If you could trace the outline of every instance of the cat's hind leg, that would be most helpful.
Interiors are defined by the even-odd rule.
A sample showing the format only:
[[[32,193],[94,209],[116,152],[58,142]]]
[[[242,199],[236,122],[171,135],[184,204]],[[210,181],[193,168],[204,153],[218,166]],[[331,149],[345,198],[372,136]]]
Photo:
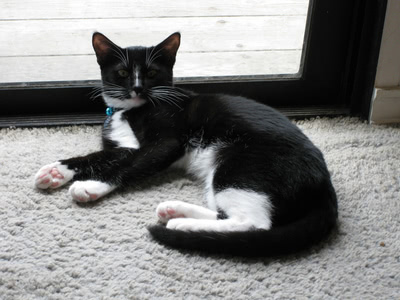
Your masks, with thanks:
[[[211,219],[189,218],[174,218],[168,221],[167,228],[185,231],[207,231],[222,232],[245,231],[260,229],[267,230],[271,228],[271,217],[272,207],[267,196],[263,194],[252,191],[232,188],[228,188],[215,194],[215,203],[219,210],[223,211],[227,218],[222,220],[217,218]]]
[[[43,166],[35,175],[35,186],[40,189],[54,189],[62,186],[71,180],[74,176],[75,172],[59,162],[56,162],[51,164]]]
[[[218,213],[214,211],[204,207],[184,202],[180,201],[167,201],[159,204],[156,210],[156,214],[160,222],[165,223],[172,219],[181,218],[203,219],[210,220],[217,220]]]

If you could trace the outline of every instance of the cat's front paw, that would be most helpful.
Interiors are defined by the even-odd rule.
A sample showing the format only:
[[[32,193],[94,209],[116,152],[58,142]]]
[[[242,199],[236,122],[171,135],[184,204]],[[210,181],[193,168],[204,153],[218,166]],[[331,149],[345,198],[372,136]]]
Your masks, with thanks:
[[[63,165],[59,162],[54,163],[50,164],[43,167],[36,173],[35,178],[35,186],[40,189],[49,189],[47,188],[53,189],[57,188],[65,184],[72,179],[75,173],[74,171],[67,168],[67,166]]]
[[[115,189],[116,187],[103,182],[91,180],[85,181],[77,181],[72,184],[69,190],[70,195],[75,201],[80,202],[88,202],[97,200],[103,196],[109,193]]]

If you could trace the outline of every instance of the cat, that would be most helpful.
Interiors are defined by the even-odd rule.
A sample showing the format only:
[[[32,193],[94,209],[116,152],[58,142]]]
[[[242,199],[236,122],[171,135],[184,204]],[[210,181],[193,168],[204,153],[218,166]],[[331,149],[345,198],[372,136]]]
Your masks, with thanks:
[[[208,208],[180,201],[161,202],[155,210],[159,223],[148,227],[151,236],[159,242],[171,247],[215,253],[227,253],[244,256],[262,256],[288,254],[306,249],[324,239],[335,227],[338,215],[337,197],[323,155],[295,124],[273,108],[244,97],[221,94],[200,94],[174,87],[173,82],[173,68],[181,39],[180,33],[174,33],[156,46],[121,48],[101,33],[94,32],[92,42],[101,71],[102,87],[99,91],[108,107],[108,115],[103,128],[103,150],[84,156],[61,160],[42,167],[35,176],[36,187],[42,189],[54,189],[74,180],[68,191],[76,202],[94,201],[121,187],[129,186],[170,167],[181,167],[198,177],[205,185],[205,198]]]

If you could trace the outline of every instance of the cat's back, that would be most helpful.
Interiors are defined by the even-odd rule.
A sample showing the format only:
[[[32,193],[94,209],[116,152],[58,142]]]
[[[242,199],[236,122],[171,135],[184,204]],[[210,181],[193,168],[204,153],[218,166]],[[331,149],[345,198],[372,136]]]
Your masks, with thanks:
[[[195,96],[192,100],[192,103],[189,109],[189,117],[195,127],[200,127],[204,126],[217,133],[222,134],[227,131],[234,132],[238,134],[252,135],[259,140],[269,140],[273,139],[276,143],[280,140],[289,140],[294,143],[308,143],[308,140],[298,127],[282,114],[269,106],[244,97],[221,94],[204,94]]]

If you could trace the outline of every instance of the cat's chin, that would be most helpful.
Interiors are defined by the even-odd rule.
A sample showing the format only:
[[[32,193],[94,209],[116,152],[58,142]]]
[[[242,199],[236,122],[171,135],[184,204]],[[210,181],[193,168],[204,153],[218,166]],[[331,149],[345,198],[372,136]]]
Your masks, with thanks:
[[[120,99],[111,97],[107,95],[103,94],[103,98],[107,106],[115,108],[118,108],[126,110],[141,106],[147,102],[143,99],[138,96],[135,96],[131,98],[122,100]]]
[[[129,99],[125,100],[126,101],[131,102],[133,106],[131,107],[137,107],[141,106],[146,103],[146,100],[145,100],[138,96],[134,96],[136,97],[133,97]]]

